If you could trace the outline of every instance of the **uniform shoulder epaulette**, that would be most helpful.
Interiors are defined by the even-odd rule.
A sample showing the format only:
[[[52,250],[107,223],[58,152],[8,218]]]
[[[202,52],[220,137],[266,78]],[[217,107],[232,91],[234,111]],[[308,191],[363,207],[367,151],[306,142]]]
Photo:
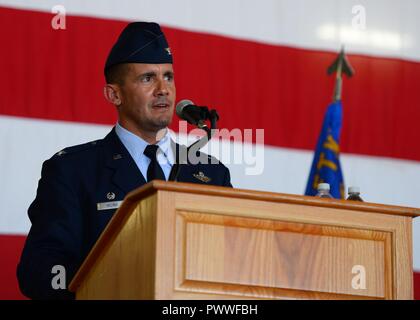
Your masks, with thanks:
[[[96,140],[90,142],[65,148],[61,150],[54,155],[54,157],[61,157],[65,155],[72,154],[86,150],[93,148],[97,146],[101,143],[102,140]]]

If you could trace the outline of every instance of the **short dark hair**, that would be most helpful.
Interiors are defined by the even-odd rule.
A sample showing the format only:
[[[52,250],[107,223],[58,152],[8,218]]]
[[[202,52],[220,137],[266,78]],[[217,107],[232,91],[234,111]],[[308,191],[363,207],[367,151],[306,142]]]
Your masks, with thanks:
[[[107,84],[116,84],[123,85],[124,83],[125,76],[128,72],[130,68],[129,69],[129,64],[123,63],[121,64],[117,64],[106,69],[105,72],[105,79]]]

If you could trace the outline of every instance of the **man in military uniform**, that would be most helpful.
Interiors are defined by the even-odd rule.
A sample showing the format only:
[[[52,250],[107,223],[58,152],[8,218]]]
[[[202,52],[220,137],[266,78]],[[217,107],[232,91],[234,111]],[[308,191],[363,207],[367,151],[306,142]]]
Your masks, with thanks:
[[[173,151],[181,149],[172,141],[167,128],[172,119],[176,95],[172,62],[172,55],[164,35],[156,23],[135,22],[128,25],[123,31],[109,54],[105,67],[106,85],[104,89],[105,98],[117,107],[118,123],[104,139],[64,149],[48,160],[44,162],[36,196],[28,211],[32,225],[17,270],[20,288],[26,296],[36,299],[59,299],[74,298],[74,294],[65,289],[56,289],[52,288],[53,266],[63,266],[66,271],[67,286],[103,230],[127,193],[154,179],[167,180],[176,166],[177,153]],[[188,164],[180,164],[178,181],[210,184],[231,187],[229,170],[222,164]]]

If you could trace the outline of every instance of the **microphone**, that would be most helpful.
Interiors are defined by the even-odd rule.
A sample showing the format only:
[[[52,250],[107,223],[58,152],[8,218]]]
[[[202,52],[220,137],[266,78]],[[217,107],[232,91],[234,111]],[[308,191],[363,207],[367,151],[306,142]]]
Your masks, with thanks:
[[[207,107],[193,105],[195,104],[189,100],[181,100],[176,106],[176,114],[182,119],[193,125],[197,126],[202,129],[207,126],[204,121],[208,120],[210,115],[209,111]]]

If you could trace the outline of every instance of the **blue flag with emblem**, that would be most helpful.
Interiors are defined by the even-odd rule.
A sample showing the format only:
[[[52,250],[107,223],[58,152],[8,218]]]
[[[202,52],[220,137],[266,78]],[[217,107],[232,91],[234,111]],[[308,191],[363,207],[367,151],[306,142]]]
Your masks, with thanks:
[[[317,187],[319,183],[330,183],[330,192],[333,197],[339,199],[344,198],[344,182],[339,157],[339,141],[342,122],[342,105],[340,100],[330,104],[325,115],[321,133],[317,145],[306,189],[305,195],[309,195],[313,196],[317,194]]]

